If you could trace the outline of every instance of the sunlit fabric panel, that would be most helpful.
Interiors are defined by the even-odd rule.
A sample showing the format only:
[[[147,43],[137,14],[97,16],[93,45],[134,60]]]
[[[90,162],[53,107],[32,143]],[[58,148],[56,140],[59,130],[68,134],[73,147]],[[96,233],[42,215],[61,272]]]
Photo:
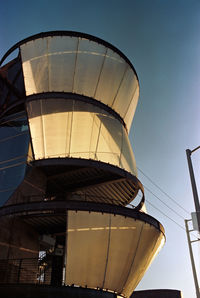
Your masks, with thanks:
[[[76,100],[58,98],[54,99],[45,99],[27,102],[27,109],[35,159],[39,159],[61,157],[70,157],[90,159],[96,160],[112,164],[122,168],[136,175],[137,173],[135,161],[127,133],[121,122],[104,110],[94,105]]]
[[[96,127],[96,125],[94,125],[94,116],[96,119],[96,107],[93,108],[92,105],[78,101],[76,103],[74,100],[73,105],[73,113],[71,125],[71,138],[70,142],[69,155],[75,157],[80,158],[84,158],[88,159],[90,158],[95,159],[95,156],[96,146],[92,148],[95,151],[92,151],[91,146],[91,137],[93,129],[93,124],[94,126],[94,131]],[[96,132],[96,143],[98,139],[99,130],[99,126],[98,125],[98,129]],[[96,120],[96,123],[98,123],[98,120]]]
[[[123,135],[123,127],[119,121],[116,121],[116,119],[107,115],[99,115],[101,126],[99,132],[99,139],[97,143],[97,148],[96,152],[98,160],[103,160],[108,163],[119,165],[120,163]]]
[[[131,123],[134,114],[138,99],[139,87],[138,81],[135,73],[129,64],[117,53],[101,44],[94,41],[79,37],[63,36],[48,37],[40,38],[27,42],[20,46],[26,93],[28,95],[44,92],[72,92],[93,98],[107,105],[117,112],[125,121],[129,130]]]
[[[143,224],[144,223],[140,221],[136,221],[132,218],[128,218],[118,215],[111,215],[110,241],[108,255],[109,256],[106,271],[104,286],[104,288],[108,288],[121,293],[124,286],[127,280],[128,275],[131,261],[137,249],[137,244]]]
[[[120,165],[121,167],[126,169],[127,168],[130,166],[131,167],[136,168],[136,165],[134,156],[132,148],[128,137],[127,132],[126,134],[124,130],[123,133],[123,137],[122,142],[123,146],[121,148]],[[137,172],[137,169],[136,170]]]
[[[138,87],[138,83],[137,80],[133,79],[135,78],[135,75],[131,68],[129,67],[124,74],[123,79],[120,85],[118,92],[112,105],[112,108],[116,111],[120,111],[120,115],[124,118],[125,117],[127,112],[129,109],[130,104],[133,98],[133,96],[137,87]]]
[[[129,106],[125,114],[124,120],[128,128],[132,127],[131,126],[132,120],[132,111],[135,111],[136,110],[137,102],[138,104],[139,92],[139,88],[136,88],[133,96]]]
[[[140,236],[138,240],[137,250],[137,254],[131,261],[130,259],[131,263],[129,274],[127,278],[127,281],[124,287],[123,292],[126,296],[129,296],[133,291],[136,287],[144,275],[144,274],[152,262],[154,258],[160,250],[162,247],[165,241],[164,235],[158,230],[156,229],[151,225],[147,223],[144,223],[143,226]],[[137,275],[134,273],[137,272]]]
[[[66,38],[58,36],[53,37],[45,38],[46,42],[46,53],[48,56],[49,78],[49,86],[48,91],[58,91],[63,92],[61,91],[73,92],[74,75],[74,71],[76,62],[76,53],[78,45],[78,39],[74,37]],[[36,42],[37,44],[37,39]]]
[[[66,273],[65,282],[68,286],[72,284],[85,287],[106,289],[128,296],[132,293],[135,288],[149,266],[154,257],[164,242],[164,237],[162,233],[154,227],[142,221],[120,215],[108,214],[98,212],[76,211],[68,211],[67,218]]]
[[[72,284],[86,287],[94,288],[98,287],[102,288],[104,279],[107,257],[110,223],[110,215],[92,212],[77,211],[68,211],[67,232],[66,272],[66,279],[65,281],[68,286]]]
[[[25,88],[26,94],[27,95],[43,92],[47,92],[49,88],[49,76],[47,48],[47,43],[46,39],[42,38],[41,39],[33,40],[27,43],[21,48],[23,60],[22,58],[22,66],[24,77]],[[25,46],[26,50],[24,51],[23,49]]]
[[[78,43],[77,56],[76,64],[74,72],[74,82],[73,91],[78,94],[84,94],[95,99],[96,97],[95,95],[97,87],[99,83],[99,79],[101,75],[101,71],[105,59],[106,49],[103,45],[98,44],[92,41],[85,39],[78,39]]]
[[[112,107],[116,96],[117,96],[125,75],[126,71],[126,70],[131,67],[126,63],[125,63],[124,59],[119,56],[119,54],[115,53],[110,49],[107,49],[106,55],[102,67],[96,92],[95,97],[95,98],[100,100]],[[123,102],[126,106],[127,99],[128,98],[123,98]],[[120,112],[120,116],[121,114],[121,110]]]

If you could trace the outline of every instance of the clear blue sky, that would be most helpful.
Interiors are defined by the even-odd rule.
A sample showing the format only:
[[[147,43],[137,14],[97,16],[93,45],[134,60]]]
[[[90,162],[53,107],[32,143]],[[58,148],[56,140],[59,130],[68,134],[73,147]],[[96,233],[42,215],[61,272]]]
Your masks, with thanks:
[[[130,136],[138,167],[189,212],[194,211],[194,207],[185,154],[185,149],[192,149],[200,144],[199,116],[200,108],[200,0],[77,0],[63,0],[17,1],[1,0],[0,19],[0,57],[14,44],[25,37],[44,31],[57,30],[73,30],[88,33],[99,37],[111,43],[120,49],[132,62],[138,74],[140,82],[140,97],[133,123]],[[184,227],[183,219],[166,207],[153,195],[146,188],[147,207],[149,213],[161,221],[166,229],[167,242],[138,287],[138,289],[161,288],[172,288],[182,290],[185,298],[195,298],[195,293],[185,231],[148,203],[149,202],[158,208],[165,214]],[[154,186],[139,171],[139,177],[142,183],[168,205],[184,218],[190,217]],[[195,166],[197,182],[200,186],[199,166],[200,150],[193,155],[193,161]],[[194,244],[198,267],[200,262],[197,258],[198,245]]]

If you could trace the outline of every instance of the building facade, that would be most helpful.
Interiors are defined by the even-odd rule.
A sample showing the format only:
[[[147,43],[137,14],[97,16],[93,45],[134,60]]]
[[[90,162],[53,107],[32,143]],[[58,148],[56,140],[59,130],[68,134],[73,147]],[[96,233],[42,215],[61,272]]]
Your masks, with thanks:
[[[129,297],[165,241],[164,230],[161,224],[154,218],[142,211],[144,203],[144,193],[142,183],[138,180],[135,161],[128,134],[135,111],[139,95],[138,77],[132,64],[123,53],[110,44],[96,37],[82,33],[65,31],[54,31],[31,36],[12,47],[1,60],[0,77],[0,123],[6,139],[12,138],[10,130],[14,130],[15,138],[10,150],[18,155],[13,160],[20,159],[22,150],[26,157],[24,177],[18,186],[2,205],[0,209],[0,260],[1,264],[0,281],[1,287],[6,293],[8,284],[14,284],[15,293],[33,293],[27,285],[34,284],[40,296],[57,290],[71,297],[97,295],[112,297]],[[128,204],[138,197],[142,196],[136,206],[129,208]]]

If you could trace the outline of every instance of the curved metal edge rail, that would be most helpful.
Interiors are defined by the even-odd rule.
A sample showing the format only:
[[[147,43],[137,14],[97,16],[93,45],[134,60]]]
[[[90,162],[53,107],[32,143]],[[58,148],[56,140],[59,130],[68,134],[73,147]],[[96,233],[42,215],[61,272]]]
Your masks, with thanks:
[[[136,209],[132,209],[125,207],[113,205],[98,203],[78,201],[46,201],[44,202],[34,202],[26,204],[21,204],[4,206],[0,208],[0,216],[17,215],[28,215],[29,212],[34,212],[39,211],[37,212],[52,211],[57,212],[61,215],[61,211],[65,210],[84,211],[97,212],[114,214],[132,218],[136,220],[140,220],[153,226],[165,235],[164,229],[160,222],[153,217],[145,213],[141,212]],[[65,214],[63,211],[63,215]]]
[[[18,48],[23,44],[27,42],[32,41],[36,39],[48,37],[61,36],[76,37],[83,38],[96,42],[105,46],[109,48],[120,55],[123,59],[127,62],[134,72],[139,83],[139,81],[138,76],[134,67],[128,58],[117,48],[108,42],[102,39],[89,34],[84,33],[80,32],[72,31],[64,31],[60,30],[62,31],[54,31],[42,32],[31,36],[20,41],[11,47],[5,54],[2,58],[0,62],[0,67],[5,60],[12,52]]]

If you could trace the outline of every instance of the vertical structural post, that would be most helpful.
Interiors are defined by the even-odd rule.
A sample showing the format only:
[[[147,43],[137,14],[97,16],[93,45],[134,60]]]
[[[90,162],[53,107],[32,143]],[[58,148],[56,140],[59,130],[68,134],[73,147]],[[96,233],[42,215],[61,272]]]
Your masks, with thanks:
[[[17,276],[17,283],[20,283],[21,270],[22,260],[21,258],[19,261],[18,273]]]
[[[188,149],[186,151],[187,158],[189,171],[190,175],[191,183],[192,187],[193,195],[195,206],[197,218],[198,226],[198,230],[200,234],[200,207],[198,195],[195,179],[194,174],[191,158],[191,156],[192,152],[193,152],[199,148],[199,146],[192,151]]]
[[[200,298],[200,294],[198,282],[196,270],[195,265],[192,249],[192,247],[189,233],[188,222],[190,220],[185,220],[185,224],[187,237],[189,249],[190,256],[192,268],[194,281],[196,290],[196,294],[197,298]]]

